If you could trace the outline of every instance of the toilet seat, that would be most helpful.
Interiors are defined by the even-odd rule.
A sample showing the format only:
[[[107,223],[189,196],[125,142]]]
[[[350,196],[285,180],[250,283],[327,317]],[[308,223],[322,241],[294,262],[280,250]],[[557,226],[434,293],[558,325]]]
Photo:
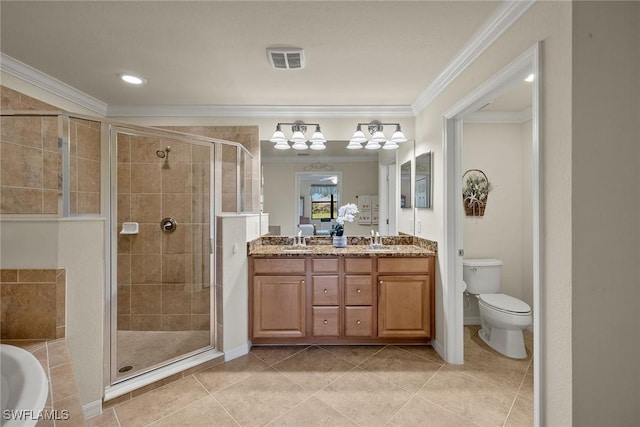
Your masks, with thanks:
[[[531,309],[527,303],[511,296],[499,293],[500,294],[479,294],[479,302],[491,309],[505,313],[515,315],[527,316],[531,314]]]

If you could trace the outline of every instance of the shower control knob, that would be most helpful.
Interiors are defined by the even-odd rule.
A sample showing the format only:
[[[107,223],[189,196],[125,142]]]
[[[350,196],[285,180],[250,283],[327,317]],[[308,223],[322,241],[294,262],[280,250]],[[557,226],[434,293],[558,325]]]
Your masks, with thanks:
[[[167,217],[168,218],[163,218],[161,221],[160,226],[163,232],[168,233],[172,233],[177,228],[177,224],[175,220],[173,218]]]

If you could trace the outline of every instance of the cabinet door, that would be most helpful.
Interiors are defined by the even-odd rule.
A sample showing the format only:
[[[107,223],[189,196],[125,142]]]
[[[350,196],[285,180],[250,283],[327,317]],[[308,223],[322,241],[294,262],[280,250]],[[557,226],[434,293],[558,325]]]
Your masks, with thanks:
[[[393,276],[380,275],[379,280],[378,329],[378,336],[383,337],[431,337],[431,306],[430,279],[429,275]]]
[[[305,336],[305,276],[254,276],[253,285],[253,337],[257,338],[268,337],[295,338]]]

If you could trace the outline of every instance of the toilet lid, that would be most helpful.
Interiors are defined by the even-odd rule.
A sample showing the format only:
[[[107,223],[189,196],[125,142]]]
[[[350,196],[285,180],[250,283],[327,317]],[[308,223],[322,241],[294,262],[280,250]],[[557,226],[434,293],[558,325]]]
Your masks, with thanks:
[[[518,299],[505,294],[481,294],[479,297],[480,301],[486,305],[501,311],[522,314],[528,314],[531,310],[528,304]]]

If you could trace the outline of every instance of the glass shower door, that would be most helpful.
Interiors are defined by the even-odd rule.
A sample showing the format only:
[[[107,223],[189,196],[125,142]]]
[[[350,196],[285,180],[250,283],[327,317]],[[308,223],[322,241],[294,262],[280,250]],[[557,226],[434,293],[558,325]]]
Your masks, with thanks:
[[[116,253],[115,301],[117,308],[112,308],[112,362],[111,375],[113,383],[210,348],[213,343],[211,277],[212,260],[210,240],[213,235],[211,222],[213,145],[179,136],[115,127],[112,134],[116,141],[117,159],[115,185],[116,193],[112,198],[114,209],[114,238],[118,246],[111,251]]]

